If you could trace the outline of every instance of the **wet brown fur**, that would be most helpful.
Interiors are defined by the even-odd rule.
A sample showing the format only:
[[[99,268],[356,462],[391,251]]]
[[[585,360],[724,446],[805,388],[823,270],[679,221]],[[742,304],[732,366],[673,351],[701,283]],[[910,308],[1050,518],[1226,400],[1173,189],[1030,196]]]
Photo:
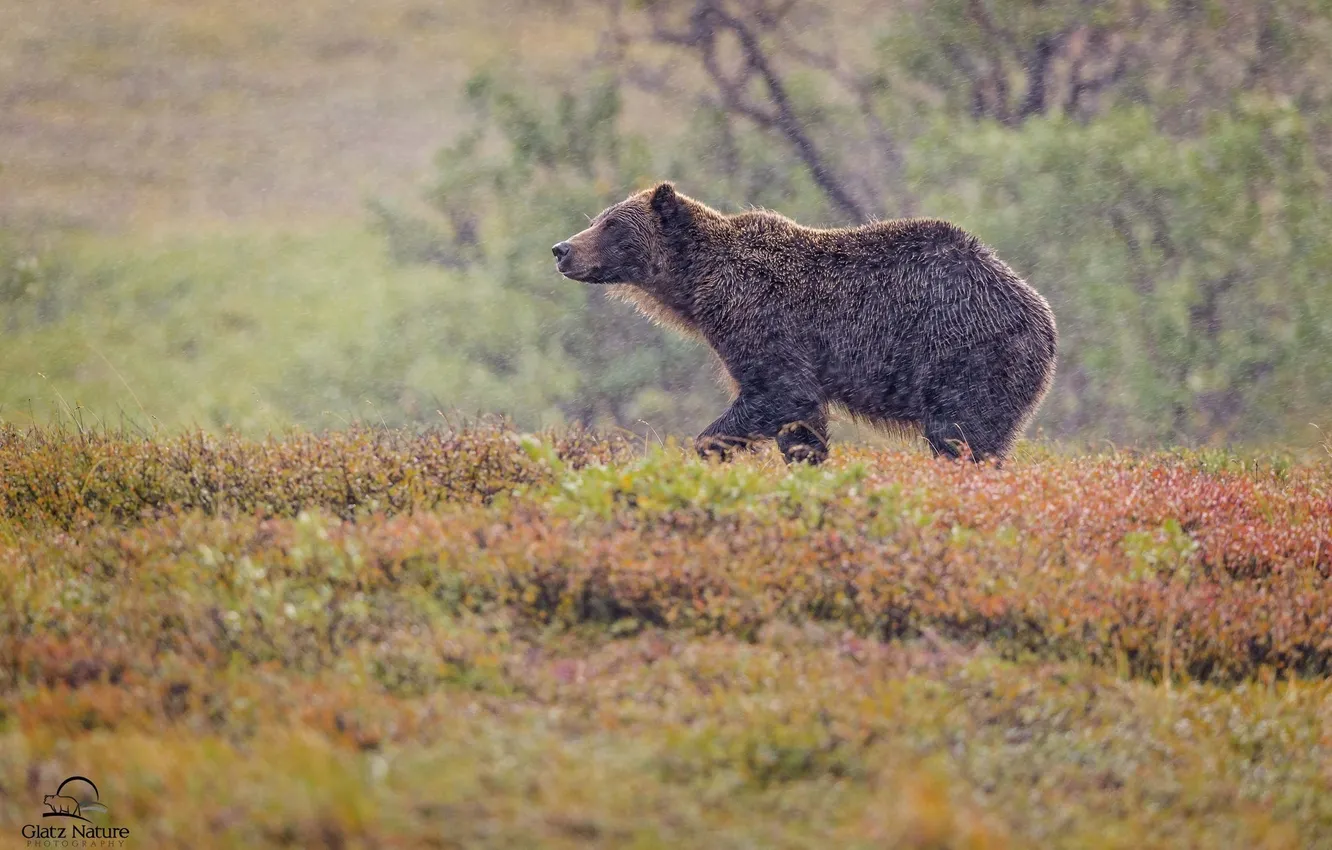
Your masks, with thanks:
[[[569,239],[557,266],[568,278],[603,285],[657,322],[706,341],[716,355],[733,390],[733,404],[696,440],[699,453],[727,456],[732,448],[775,437],[787,460],[821,461],[826,455],[828,411],[835,407],[869,423],[917,423],[936,453],[956,457],[968,450],[973,459],[1005,459],[1051,385],[1058,341],[1053,315],[1046,301],[973,235],[938,219],[901,219],[839,229],[814,229],[767,210],[724,215],[662,183],[603,211],[587,229]]]

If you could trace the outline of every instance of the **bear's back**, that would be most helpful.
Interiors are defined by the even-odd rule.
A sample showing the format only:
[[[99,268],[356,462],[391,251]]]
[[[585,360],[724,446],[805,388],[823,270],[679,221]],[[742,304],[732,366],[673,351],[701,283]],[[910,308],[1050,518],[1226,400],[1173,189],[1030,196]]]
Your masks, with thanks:
[[[725,262],[744,283],[772,287],[771,295],[791,299],[790,307],[830,307],[848,296],[860,299],[869,290],[892,290],[884,294],[896,300],[924,297],[928,288],[942,281],[966,276],[981,282],[1011,274],[977,238],[947,221],[930,218],[885,220],[855,227],[822,229],[805,227],[774,213],[752,212],[734,217],[735,237],[724,244]]]
[[[929,218],[888,220],[845,229],[797,228],[785,236],[785,243],[768,251],[788,250],[801,259],[773,265],[784,276],[769,289],[793,342],[812,366],[828,398],[854,411],[881,418],[918,418],[964,359],[983,355],[997,362],[1013,363],[1053,359],[1055,340],[1053,315],[1044,299],[976,237],[950,222]]]

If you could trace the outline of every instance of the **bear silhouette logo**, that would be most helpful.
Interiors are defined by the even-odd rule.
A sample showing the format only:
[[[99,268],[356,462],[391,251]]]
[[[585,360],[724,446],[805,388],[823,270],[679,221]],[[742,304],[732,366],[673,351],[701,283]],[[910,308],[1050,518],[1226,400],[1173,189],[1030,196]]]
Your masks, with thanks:
[[[49,811],[43,812],[43,818],[54,817],[71,818],[88,821],[83,815],[88,811],[106,812],[107,808],[100,802],[100,795],[96,786],[90,779],[80,776],[71,776],[63,781],[53,794],[44,795],[43,802]],[[84,783],[91,791],[91,800],[86,792],[77,797],[63,793],[68,785],[79,782]]]
[[[59,795],[45,795],[43,802],[51,811],[47,814],[58,815],[68,815],[81,818],[81,811],[79,802],[75,798]]]

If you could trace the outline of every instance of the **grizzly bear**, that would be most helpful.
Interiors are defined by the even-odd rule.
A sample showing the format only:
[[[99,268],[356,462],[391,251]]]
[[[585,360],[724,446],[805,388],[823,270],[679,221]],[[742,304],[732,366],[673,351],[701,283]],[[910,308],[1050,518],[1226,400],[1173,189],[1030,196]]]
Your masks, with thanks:
[[[826,456],[829,407],[873,423],[910,423],[920,428],[936,456],[1005,459],[1052,383],[1058,334],[1051,308],[1041,296],[975,237],[949,222],[925,218],[891,220],[838,229],[810,229],[774,212],[755,210],[728,216],[684,195],[667,182],[635,194],[601,212],[586,229],[553,247],[557,270],[572,281],[607,285],[652,319],[701,338],[714,350],[732,387],[733,403],[695,440],[698,453],[728,458],[733,450],[775,437],[786,461],[821,462]]]

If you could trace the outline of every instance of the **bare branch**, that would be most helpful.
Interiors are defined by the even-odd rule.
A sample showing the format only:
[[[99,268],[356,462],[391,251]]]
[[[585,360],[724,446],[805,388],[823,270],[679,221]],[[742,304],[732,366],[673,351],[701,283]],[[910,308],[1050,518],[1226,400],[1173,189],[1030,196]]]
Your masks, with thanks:
[[[1017,114],[1016,120],[1020,122],[1031,116],[1043,114],[1047,107],[1048,78],[1052,71],[1053,60],[1064,38],[1064,33],[1051,37],[1043,37],[1038,39],[1030,54],[1026,63],[1027,87],[1026,96]]]
[[[773,124],[787,139],[809,170],[815,182],[836,206],[853,219],[862,221],[874,217],[848,190],[809,137],[790,100],[784,83],[774,70],[755,35],[742,21],[729,15],[720,8],[720,3],[700,3],[707,17],[718,22],[733,33],[739,42],[749,64],[763,81],[775,109]]]
[[[992,111],[993,117],[1007,125],[1013,124],[1009,110],[1009,93],[1003,58],[999,49],[1001,45],[1006,45],[1015,53],[1020,53],[1020,49],[1011,36],[995,25],[978,0],[972,0],[968,7],[969,15],[985,35],[984,44],[990,64],[989,73],[989,81],[994,93]],[[982,104],[984,99],[983,88],[977,88],[978,99]]]
[[[1120,82],[1128,73],[1130,66],[1130,49],[1126,45],[1118,51],[1113,62],[1108,70],[1098,76],[1083,78],[1082,73],[1083,66],[1080,59],[1071,82],[1065,109],[1070,113],[1078,109],[1084,95],[1094,95]]]

